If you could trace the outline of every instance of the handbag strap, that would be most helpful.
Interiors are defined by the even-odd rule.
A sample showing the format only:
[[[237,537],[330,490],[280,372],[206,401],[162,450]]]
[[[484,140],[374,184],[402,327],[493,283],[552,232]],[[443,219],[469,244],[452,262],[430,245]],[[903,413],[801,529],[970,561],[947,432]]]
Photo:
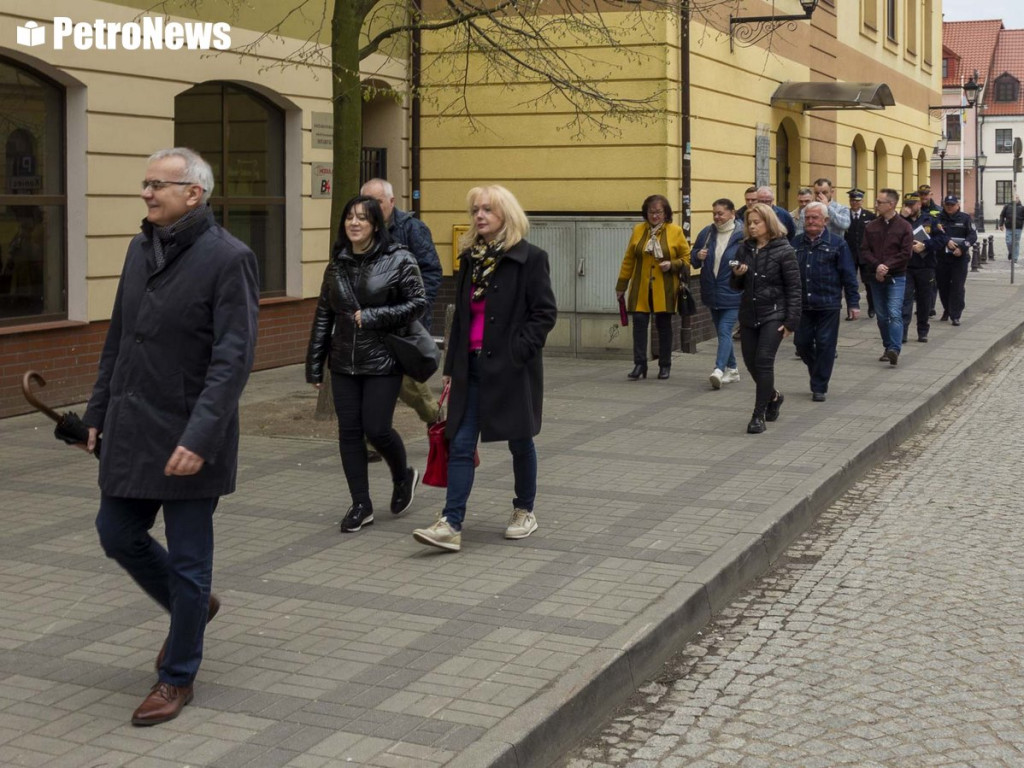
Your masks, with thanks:
[[[439,408],[443,408],[447,402],[450,390],[450,380],[447,380],[444,385],[438,401]]]

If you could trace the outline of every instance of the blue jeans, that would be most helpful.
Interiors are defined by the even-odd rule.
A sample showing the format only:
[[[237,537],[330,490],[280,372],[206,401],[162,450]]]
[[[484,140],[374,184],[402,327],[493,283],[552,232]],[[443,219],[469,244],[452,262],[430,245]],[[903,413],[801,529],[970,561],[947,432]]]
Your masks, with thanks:
[[[1018,260],[1019,255],[1020,243],[1022,230],[1018,229],[1012,230],[1008,225],[1005,230],[1005,237],[1008,254],[1008,259]]]
[[[806,309],[802,312],[800,324],[796,331],[794,340],[797,352],[807,367],[810,375],[810,388],[813,393],[827,393],[834,366],[840,321],[840,309]]]
[[[885,350],[893,349],[900,353],[902,348],[903,328],[902,308],[906,282],[906,275],[892,278],[892,282],[880,282],[873,278],[870,284],[874,302],[877,323]]]
[[[104,553],[120,564],[145,592],[170,613],[170,628],[165,657],[158,673],[159,680],[177,686],[191,684],[197,674],[202,658],[204,634],[209,607],[213,562],[213,514],[218,502],[218,497],[167,501],[115,497],[102,495],[96,525]],[[163,505],[167,550],[149,534],[161,505]]]
[[[442,515],[455,530],[461,530],[475,476],[475,465],[474,458],[480,433],[479,422],[479,390],[480,386],[478,360],[476,356],[470,356],[465,411],[461,422],[449,445],[448,482],[445,506]],[[536,494],[538,464],[533,438],[507,441],[513,459],[514,491],[513,507],[533,511]]]
[[[723,371],[727,368],[736,368],[737,364],[732,337],[734,327],[738,318],[739,307],[728,309],[710,309],[711,316],[717,333],[717,350],[715,368]]]

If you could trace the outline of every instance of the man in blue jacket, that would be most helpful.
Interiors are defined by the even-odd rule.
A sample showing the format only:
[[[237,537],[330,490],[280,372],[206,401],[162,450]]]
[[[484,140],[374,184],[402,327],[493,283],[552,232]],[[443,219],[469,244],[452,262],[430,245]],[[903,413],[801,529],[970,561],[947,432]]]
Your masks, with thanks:
[[[849,314],[855,319],[859,316],[859,300],[857,270],[847,244],[843,238],[827,231],[828,209],[823,203],[815,201],[804,208],[804,233],[791,241],[796,252],[801,275],[802,291],[802,308],[801,319],[795,335],[796,351],[808,368],[813,402],[824,402],[835,362],[842,300],[844,291]]]
[[[375,198],[379,202],[393,242],[403,245],[412,253],[419,267],[428,302],[420,321],[429,333],[432,326],[433,307],[442,279],[442,269],[439,257],[434,245],[431,232],[424,222],[411,214],[396,208],[393,186],[384,179],[374,178],[367,181],[361,188],[360,193]],[[438,405],[428,386],[405,375],[399,395],[402,402],[415,410],[423,422],[429,424],[437,420]]]
[[[131,240],[121,275],[95,385],[83,420],[89,428],[88,451],[95,450],[97,434],[103,436],[99,473],[101,499],[96,525],[104,552],[124,568],[144,591],[170,613],[170,631],[157,659],[158,682],[132,716],[132,725],[148,726],[174,719],[193,698],[193,685],[202,657],[205,626],[220,606],[211,592],[213,557],[213,516],[219,497],[235,490],[239,430],[238,403],[252,366],[257,333],[259,285],[254,252],[217,224],[208,203],[215,182],[210,165],[191,149],[161,150],[150,157],[140,195],[148,208],[141,233]],[[148,533],[162,507],[167,549]]]

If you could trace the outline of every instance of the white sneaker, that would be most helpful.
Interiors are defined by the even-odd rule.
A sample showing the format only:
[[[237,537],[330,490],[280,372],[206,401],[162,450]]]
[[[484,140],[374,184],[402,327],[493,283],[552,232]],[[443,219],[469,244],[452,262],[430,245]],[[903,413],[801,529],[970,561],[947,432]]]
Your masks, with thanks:
[[[724,375],[722,370],[718,368],[715,368],[709,378],[710,383],[713,389],[717,390],[721,388],[723,381]]]
[[[419,542],[448,551],[461,551],[461,532],[454,530],[445,518],[440,516],[430,527],[423,529],[417,529],[413,531],[413,537]]]
[[[723,379],[723,383],[734,383],[740,381],[740,374],[737,368],[727,368]]]
[[[513,510],[505,535],[505,539],[519,539],[526,538],[538,528],[536,517],[533,512],[517,508]]]

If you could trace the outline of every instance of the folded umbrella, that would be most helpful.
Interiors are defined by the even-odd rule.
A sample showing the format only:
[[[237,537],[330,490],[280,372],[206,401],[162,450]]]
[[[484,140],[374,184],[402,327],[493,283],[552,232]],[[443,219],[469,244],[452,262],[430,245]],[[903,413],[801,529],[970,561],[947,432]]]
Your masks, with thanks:
[[[31,391],[31,382],[36,382],[41,387],[45,387],[46,383],[42,375],[37,372],[30,370],[25,373],[22,380],[22,391],[27,402],[54,421],[56,425],[54,432],[55,437],[70,445],[88,443],[89,429],[75,412],[69,411],[63,414],[59,414],[39,400]],[[97,438],[94,451],[94,455],[99,459],[101,439]]]

